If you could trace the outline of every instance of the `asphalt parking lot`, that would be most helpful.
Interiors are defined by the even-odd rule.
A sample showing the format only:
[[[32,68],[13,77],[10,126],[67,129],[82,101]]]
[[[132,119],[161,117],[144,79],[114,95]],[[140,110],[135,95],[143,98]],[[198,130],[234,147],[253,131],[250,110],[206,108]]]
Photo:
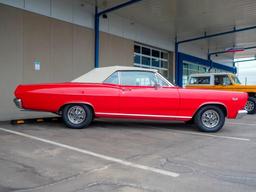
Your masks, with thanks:
[[[144,191],[148,192],[169,191],[188,192],[223,191],[256,191],[256,116],[247,116],[240,120],[228,120],[225,126],[220,132],[211,134],[198,132],[196,128],[182,123],[156,122],[118,121],[108,120],[96,120],[89,129],[73,130],[65,128],[61,122],[50,122],[16,125],[5,123],[0,124],[0,192],[15,191],[23,192],[28,191],[81,192],[102,191],[135,192]]]

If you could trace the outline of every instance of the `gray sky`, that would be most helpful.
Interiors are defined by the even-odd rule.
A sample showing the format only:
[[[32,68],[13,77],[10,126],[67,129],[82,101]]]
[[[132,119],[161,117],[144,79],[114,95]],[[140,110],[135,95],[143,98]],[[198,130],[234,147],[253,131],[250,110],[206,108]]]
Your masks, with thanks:
[[[245,62],[237,63],[236,65],[238,69],[238,73],[237,73],[240,80],[243,85],[245,82],[246,77],[247,79],[247,84],[256,85],[256,61],[248,61],[250,62]]]

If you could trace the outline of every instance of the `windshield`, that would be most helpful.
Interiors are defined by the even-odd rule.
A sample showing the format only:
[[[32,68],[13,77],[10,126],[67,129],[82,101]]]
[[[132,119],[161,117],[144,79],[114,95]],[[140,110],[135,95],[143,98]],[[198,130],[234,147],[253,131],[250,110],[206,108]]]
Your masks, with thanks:
[[[160,86],[169,86],[173,87],[174,85],[171,83],[164,77],[159,73],[155,73],[157,74],[158,84],[159,82]]]
[[[231,75],[231,77],[235,84],[241,84],[241,83],[237,76]]]

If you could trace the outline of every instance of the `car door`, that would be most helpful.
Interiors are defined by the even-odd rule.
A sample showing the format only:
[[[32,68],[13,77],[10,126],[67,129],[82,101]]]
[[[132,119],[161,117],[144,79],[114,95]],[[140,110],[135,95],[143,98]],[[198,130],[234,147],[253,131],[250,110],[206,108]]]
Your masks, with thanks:
[[[111,75],[101,84],[97,86],[95,86],[93,91],[91,95],[91,99],[93,99],[96,110],[96,115],[113,114],[117,113],[119,112],[120,100],[120,89],[118,76],[118,72],[116,72]]]
[[[120,71],[120,86],[121,90],[120,97],[120,113],[129,116],[151,117],[158,117],[160,118],[166,116],[176,116],[179,106],[179,94],[177,88],[168,86],[162,86],[157,82],[157,78],[154,72],[146,71]]]

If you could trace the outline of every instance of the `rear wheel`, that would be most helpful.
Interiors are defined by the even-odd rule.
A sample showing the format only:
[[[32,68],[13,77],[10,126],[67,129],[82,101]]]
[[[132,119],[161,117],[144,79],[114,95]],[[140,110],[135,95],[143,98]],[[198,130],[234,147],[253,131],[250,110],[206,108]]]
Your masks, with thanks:
[[[195,124],[197,125],[200,131],[207,132],[216,132],[220,130],[223,126],[225,122],[225,116],[223,110],[216,106],[212,106],[208,105],[210,106],[205,106],[200,109],[199,110],[195,116],[194,121],[195,119]]]
[[[67,127],[75,129],[87,128],[92,121],[93,117],[93,113],[91,109],[91,108],[86,105],[78,104],[69,104],[71,105],[66,105],[63,110],[62,117],[64,122]]]
[[[255,114],[256,112],[256,99],[252,97],[249,97],[245,107],[245,109],[248,113],[249,114]]]

